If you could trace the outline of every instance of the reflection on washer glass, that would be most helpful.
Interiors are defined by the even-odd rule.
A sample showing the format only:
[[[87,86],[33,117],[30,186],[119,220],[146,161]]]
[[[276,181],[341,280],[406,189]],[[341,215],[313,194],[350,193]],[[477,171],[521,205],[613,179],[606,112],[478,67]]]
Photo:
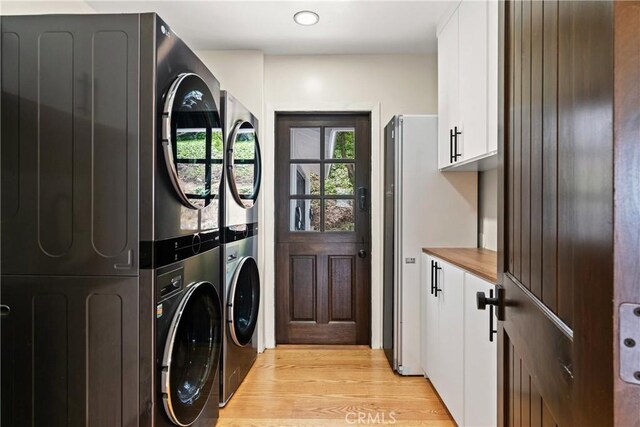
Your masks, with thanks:
[[[233,309],[233,326],[235,337],[239,345],[246,345],[251,341],[257,322],[257,318],[259,306],[260,290],[259,276],[256,262],[252,257],[245,258],[238,273],[232,305]]]
[[[258,150],[255,130],[250,123],[244,122],[240,127],[237,132],[233,147],[233,163],[234,179],[237,192],[245,207],[249,208],[253,206],[257,195],[256,190],[259,184],[258,167],[256,163],[259,161]]]

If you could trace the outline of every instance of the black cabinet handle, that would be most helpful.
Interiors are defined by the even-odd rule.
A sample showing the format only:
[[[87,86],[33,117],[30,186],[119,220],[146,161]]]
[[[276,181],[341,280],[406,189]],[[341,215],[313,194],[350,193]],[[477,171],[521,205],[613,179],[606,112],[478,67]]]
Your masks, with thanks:
[[[430,290],[430,294],[433,295],[434,293],[435,285],[434,287],[435,282],[434,275],[435,263],[432,259],[431,261],[431,273]]]
[[[1,306],[0,304],[0,315],[1,317],[5,317],[9,316],[10,312],[11,311],[9,306],[7,305],[2,304]]]
[[[450,163],[451,163],[455,162],[455,158],[454,155],[455,154],[454,147],[454,138],[455,138],[453,129],[450,129]]]
[[[437,262],[435,262],[434,271],[435,269],[435,275],[434,273],[435,278],[434,293],[435,297],[438,297],[438,292],[442,292],[442,290],[438,285],[438,271],[443,269],[439,266]]]
[[[452,156],[453,158],[453,162],[459,161],[458,160],[458,158],[461,157],[461,153],[458,153],[458,136],[462,134],[462,132],[458,130],[457,126],[455,126],[453,131],[454,147],[454,152]]]
[[[358,256],[361,258],[365,258],[367,256],[367,252],[366,251],[361,249],[360,251],[359,249]]]

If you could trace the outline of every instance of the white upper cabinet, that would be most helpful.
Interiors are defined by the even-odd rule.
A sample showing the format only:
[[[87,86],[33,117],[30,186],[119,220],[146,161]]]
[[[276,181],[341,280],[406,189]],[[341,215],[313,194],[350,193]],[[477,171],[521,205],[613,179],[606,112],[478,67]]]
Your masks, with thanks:
[[[465,170],[482,170],[492,163],[485,160],[497,151],[497,125],[498,31],[497,1],[485,1],[463,0],[441,26],[438,36],[438,80],[439,124],[439,168],[454,168],[459,165],[466,165]]]
[[[438,155],[440,168],[452,164],[453,154],[453,145],[449,144],[455,125],[458,121],[459,111],[458,92],[458,48],[459,44],[458,17],[457,13],[452,16],[438,37],[438,134],[439,146]]]

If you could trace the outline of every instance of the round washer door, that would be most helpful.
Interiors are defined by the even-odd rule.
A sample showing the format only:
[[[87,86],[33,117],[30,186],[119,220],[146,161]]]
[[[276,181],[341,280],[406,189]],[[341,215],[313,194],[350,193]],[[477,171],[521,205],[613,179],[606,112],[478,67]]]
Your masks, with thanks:
[[[164,351],[161,385],[165,411],[171,421],[178,426],[188,426],[195,422],[203,410],[213,387],[218,385],[214,383],[220,357],[222,326],[221,298],[215,288],[210,282],[198,282],[189,287],[177,308],[171,323]]]
[[[251,123],[244,121],[238,121],[233,128],[231,133],[227,150],[227,176],[231,193],[236,203],[240,206],[246,208],[252,208],[258,196],[261,178],[261,162],[259,144],[256,131]]]
[[[191,73],[183,73],[178,76],[166,94],[162,118],[162,140],[165,163],[177,197],[187,207],[193,209],[201,209],[207,206],[218,196],[223,170],[223,142],[220,118],[216,103],[207,85],[198,75]]]
[[[240,260],[237,266],[233,277],[229,295],[229,300],[228,304],[230,321],[229,326],[230,335],[234,343],[239,346],[245,346],[251,342],[257,324],[260,296],[260,282],[258,270],[256,262],[253,257],[245,257]]]

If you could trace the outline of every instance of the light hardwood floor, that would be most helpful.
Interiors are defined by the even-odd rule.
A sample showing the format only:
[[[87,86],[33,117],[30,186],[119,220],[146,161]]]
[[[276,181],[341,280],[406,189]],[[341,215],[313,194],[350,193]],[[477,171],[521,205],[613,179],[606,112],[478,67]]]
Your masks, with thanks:
[[[400,426],[454,426],[452,419],[434,391],[430,383],[422,377],[401,377],[392,372],[382,350],[373,350],[363,346],[279,346],[260,355],[243,383],[227,405],[220,412],[219,426],[262,426],[266,427],[395,425]]]

